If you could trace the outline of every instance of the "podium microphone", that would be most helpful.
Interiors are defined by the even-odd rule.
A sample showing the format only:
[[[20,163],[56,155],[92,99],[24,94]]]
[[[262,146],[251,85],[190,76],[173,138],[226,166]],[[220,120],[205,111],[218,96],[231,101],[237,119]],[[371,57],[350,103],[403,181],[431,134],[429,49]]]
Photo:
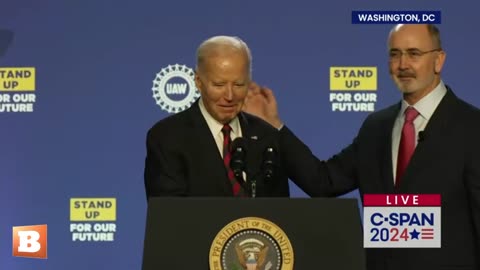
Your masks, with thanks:
[[[231,145],[231,154],[230,167],[232,170],[236,179],[240,182],[241,185],[243,185],[245,181],[244,182],[243,175],[243,171],[246,171],[246,153],[247,151],[246,142],[243,138],[239,137],[234,140]]]
[[[275,168],[277,165],[277,154],[274,148],[272,147],[267,147],[264,153],[264,157],[262,165],[262,170],[266,181],[273,179],[275,172]]]

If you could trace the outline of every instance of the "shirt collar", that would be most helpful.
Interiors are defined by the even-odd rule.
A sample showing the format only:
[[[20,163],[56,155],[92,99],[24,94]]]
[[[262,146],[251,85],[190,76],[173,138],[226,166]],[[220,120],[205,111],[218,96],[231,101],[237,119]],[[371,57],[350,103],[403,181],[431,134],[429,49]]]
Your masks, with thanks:
[[[416,104],[412,105],[419,113],[421,117],[428,121],[446,93],[447,93],[447,89],[442,80],[440,83],[428,94],[417,102]],[[399,113],[399,117],[403,117],[405,111],[410,105],[406,101],[402,99],[402,103],[401,108]]]
[[[202,98],[200,98],[199,103],[199,107],[201,112],[207,123],[207,124],[213,135],[213,136],[217,136],[221,131],[224,125],[212,117],[208,111],[207,111],[203,102]],[[240,126],[240,122],[238,118],[238,116],[235,117],[235,118],[231,120],[229,124],[232,130],[231,131],[231,137],[240,137],[241,133],[240,131],[241,127]]]

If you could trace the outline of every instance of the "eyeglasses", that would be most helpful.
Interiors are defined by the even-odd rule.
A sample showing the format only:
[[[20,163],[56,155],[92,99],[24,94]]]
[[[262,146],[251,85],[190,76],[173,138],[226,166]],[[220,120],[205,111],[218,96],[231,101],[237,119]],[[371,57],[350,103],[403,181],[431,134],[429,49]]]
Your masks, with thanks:
[[[404,54],[406,55],[408,60],[415,61],[419,60],[422,56],[428,53],[439,51],[443,51],[442,50],[441,48],[431,50],[427,51],[422,51],[418,49],[408,49],[405,51],[399,50],[397,49],[393,49],[389,51],[389,59],[392,61],[399,61]]]

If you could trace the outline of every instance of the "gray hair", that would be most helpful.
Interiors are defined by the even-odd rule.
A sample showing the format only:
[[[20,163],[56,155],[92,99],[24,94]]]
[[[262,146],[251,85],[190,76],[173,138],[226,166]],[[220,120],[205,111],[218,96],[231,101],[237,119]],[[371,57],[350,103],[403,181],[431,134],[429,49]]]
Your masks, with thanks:
[[[197,61],[196,64],[196,69],[198,73],[199,68],[202,67],[208,57],[213,53],[218,53],[219,50],[222,50],[232,52],[238,51],[239,52],[244,52],[247,56],[248,65],[250,77],[251,77],[252,67],[252,58],[250,50],[247,44],[243,40],[238,37],[234,36],[214,36],[202,42],[197,49],[196,54]]]
[[[436,25],[432,24],[426,24],[427,29],[433,42],[433,44],[436,48],[440,49],[442,48],[440,32],[439,28]],[[397,31],[403,24],[396,24],[391,30],[389,34],[389,39],[392,34],[393,33]]]

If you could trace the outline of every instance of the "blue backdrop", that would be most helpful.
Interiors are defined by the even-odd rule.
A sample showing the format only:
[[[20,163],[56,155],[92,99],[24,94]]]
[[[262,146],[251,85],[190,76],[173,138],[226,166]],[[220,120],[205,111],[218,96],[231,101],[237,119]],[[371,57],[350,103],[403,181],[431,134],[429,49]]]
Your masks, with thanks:
[[[0,68],[35,67],[36,74],[35,98],[34,112],[0,112],[0,269],[59,269],[140,269],[146,210],[143,176],[146,131],[158,120],[169,115],[155,103],[152,94],[152,81],[162,68],[178,63],[193,67],[197,45],[209,36],[222,34],[239,36],[249,44],[253,54],[254,80],[273,89],[280,105],[280,114],[288,126],[321,158],[327,158],[352,141],[367,112],[333,112],[329,101],[330,87],[329,69],[333,66],[370,66],[378,69],[376,110],[398,101],[400,96],[388,74],[386,40],[391,25],[351,25],[351,10],[440,10],[443,14],[441,28],[447,59],[443,74],[444,81],[452,87],[457,95],[480,107],[480,95],[476,88],[477,65],[479,61],[478,4],[474,1],[372,1],[339,0],[335,1],[249,1],[244,0],[220,1],[117,0],[113,1],[2,0],[0,7],[0,28],[13,31],[14,37],[4,56],[0,58]],[[114,242],[73,242],[70,227],[70,197],[116,198],[116,232]],[[48,224],[48,260],[25,259],[12,256],[12,225]],[[292,184],[293,197],[306,196]]]

